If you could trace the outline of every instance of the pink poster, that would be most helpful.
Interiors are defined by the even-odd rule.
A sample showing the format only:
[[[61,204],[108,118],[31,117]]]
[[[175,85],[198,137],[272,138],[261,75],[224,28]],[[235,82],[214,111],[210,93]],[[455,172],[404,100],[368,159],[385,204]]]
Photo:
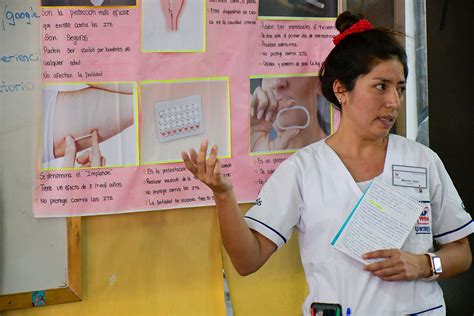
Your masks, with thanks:
[[[318,75],[321,64],[333,45],[332,38],[336,33],[334,22],[342,1],[289,0],[285,1],[218,0],[42,0],[41,17],[42,74],[43,86],[39,137],[38,168],[34,202],[35,217],[79,216],[213,205],[212,192],[186,171],[180,153],[198,147],[204,139],[218,146],[224,175],[232,178],[239,203],[254,201],[261,187],[279,164],[295,151],[330,134],[338,117],[321,93]]]

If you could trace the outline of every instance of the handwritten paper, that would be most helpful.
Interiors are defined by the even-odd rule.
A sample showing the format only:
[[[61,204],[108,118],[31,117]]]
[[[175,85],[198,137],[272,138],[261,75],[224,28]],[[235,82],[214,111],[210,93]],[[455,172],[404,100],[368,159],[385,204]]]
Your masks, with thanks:
[[[371,251],[383,249],[400,249],[408,236],[423,209],[423,205],[412,197],[405,194],[393,187],[376,178],[354,208],[349,216],[331,243],[337,249],[364,264],[372,262],[361,258],[363,254]]]

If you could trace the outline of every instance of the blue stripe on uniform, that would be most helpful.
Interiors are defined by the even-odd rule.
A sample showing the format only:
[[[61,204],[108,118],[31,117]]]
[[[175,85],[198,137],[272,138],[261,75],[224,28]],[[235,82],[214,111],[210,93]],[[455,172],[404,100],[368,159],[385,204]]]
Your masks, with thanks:
[[[438,238],[455,232],[462,229],[467,226],[473,222],[473,220],[470,221],[464,225],[463,225],[460,227],[450,231],[443,233],[442,233],[438,235],[433,235],[433,238]]]
[[[264,223],[256,219],[249,216],[244,216],[244,217],[252,220],[257,222],[266,227],[278,235],[284,242],[285,244],[287,241],[284,237],[283,235],[282,235],[277,231],[271,227]]]
[[[413,316],[420,315],[420,314],[430,311],[444,307],[442,306],[444,305],[440,305],[429,309],[414,313],[408,315]]]

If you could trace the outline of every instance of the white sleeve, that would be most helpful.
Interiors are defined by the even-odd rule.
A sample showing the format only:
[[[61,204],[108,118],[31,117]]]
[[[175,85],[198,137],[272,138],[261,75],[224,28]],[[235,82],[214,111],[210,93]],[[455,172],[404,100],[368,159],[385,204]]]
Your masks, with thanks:
[[[434,160],[434,164],[430,171],[431,197],[431,203],[433,218],[433,236],[436,241],[442,244],[453,242],[469,235],[474,232],[474,223],[470,214],[465,210],[464,205],[440,158],[436,155]]]
[[[294,226],[298,223],[300,216],[300,210],[302,206],[302,199],[300,187],[301,181],[300,176],[300,172],[295,164],[289,160],[285,160],[276,170],[272,176],[268,179],[267,183],[263,186],[255,205],[246,213],[245,218],[248,227],[262,234],[276,244],[279,248],[285,244],[290,237]]]

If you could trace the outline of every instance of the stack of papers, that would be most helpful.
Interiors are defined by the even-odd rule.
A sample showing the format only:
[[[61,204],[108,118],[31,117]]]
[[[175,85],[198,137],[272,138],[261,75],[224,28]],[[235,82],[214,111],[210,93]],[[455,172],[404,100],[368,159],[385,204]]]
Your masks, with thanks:
[[[413,228],[423,209],[423,205],[414,198],[385,183],[376,177],[372,182],[367,190],[358,202],[341,228],[331,242],[331,244],[344,253],[364,264],[379,260],[365,260],[361,258],[363,254],[371,251],[383,249],[400,249]]]

